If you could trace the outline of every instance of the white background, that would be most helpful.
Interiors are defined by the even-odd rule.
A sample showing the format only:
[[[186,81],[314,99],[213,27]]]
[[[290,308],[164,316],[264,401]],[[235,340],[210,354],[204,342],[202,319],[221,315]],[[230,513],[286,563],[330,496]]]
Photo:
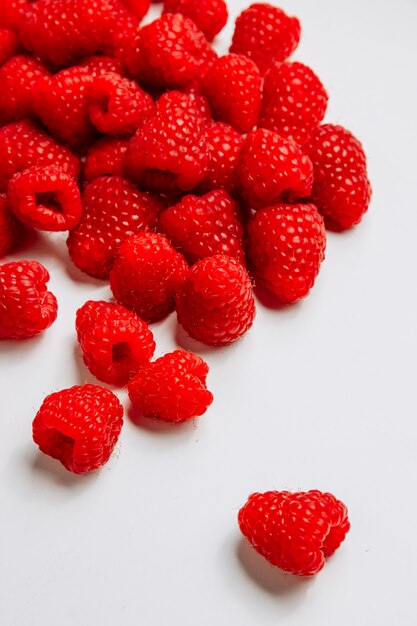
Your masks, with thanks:
[[[1,477],[0,620],[6,626],[122,625],[169,626],[259,625],[416,626],[417,617],[415,598],[416,526],[416,239],[417,37],[417,2],[413,0],[314,0],[291,0],[280,5],[302,19],[303,40],[294,57],[314,67],[331,94],[327,120],[346,125],[364,141],[375,195],[369,213],[359,227],[343,235],[329,235],[327,257],[312,297],[293,307],[274,311],[259,304],[255,327],[243,341],[224,350],[198,349],[212,367],[209,382],[216,402],[197,424],[170,428],[144,421],[137,425],[127,418],[116,454],[103,470],[87,477],[73,477],[56,462],[40,454],[31,440],[31,420],[44,397],[54,390],[93,380],[81,363],[73,331],[75,310],[89,298],[109,298],[109,288],[78,273],[68,261],[63,237],[40,236],[25,256],[44,262],[53,277],[50,284],[60,303],[59,320],[42,337],[28,342],[1,344],[1,402],[0,473]],[[344,545],[314,580],[299,580],[267,565],[240,537],[236,521],[237,511],[251,492],[272,489],[319,489],[331,491],[349,506],[352,528]],[[158,356],[180,345],[192,347],[177,330],[174,316],[155,327]],[[231,35],[231,22],[217,44],[224,51]],[[249,3],[233,0],[232,17]]]

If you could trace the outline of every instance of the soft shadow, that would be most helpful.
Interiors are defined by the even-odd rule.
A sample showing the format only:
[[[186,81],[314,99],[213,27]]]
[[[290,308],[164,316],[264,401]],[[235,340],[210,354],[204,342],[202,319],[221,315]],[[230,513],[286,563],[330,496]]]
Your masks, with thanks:
[[[174,339],[177,345],[185,350],[193,352],[202,355],[217,354],[222,351],[230,350],[229,346],[210,346],[196,340],[190,337],[178,322],[177,322],[175,326],[174,335]]]
[[[180,435],[188,435],[192,436],[195,432],[197,425],[196,419],[180,423],[170,423],[155,419],[146,418],[132,405],[129,406],[125,413],[130,422],[140,429],[155,435],[172,436],[176,437]]]
[[[44,454],[39,451],[35,451],[27,460],[27,462],[30,472],[38,476],[43,481],[71,489],[76,489],[85,488],[92,483],[97,475],[97,471],[86,475],[77,475],[70,472],[57,460]]]
[[[98,286],[102,286],[106,284],[106,281],[94,278],[84,273],[75,266],[70,257],[65,239],[57,238],[52,235],[44,235],[42,242],[42,253],[58,259],[62,265],[67,276],[74,282],[82,284],[89,284]]]
[[[272,293],[260,285],[257,285],[254,289],[254,294],[257,300],[260,304],[266,308],[273,310],[280,311],[288,311],[296,308],[300,306],[300,303],[293,304],[291,305],[285,304],[278,300],[276,296]]]
[[[34,337],[25,339],[17,340],[0,340],[0,354],[5,353],[14,354],[23,352],[26,353],[30,350],[36,350],[44,338],[43,333],[42,333]]]
[[[86,384],[101,385],[108,387],[108,385],[97,380],[97,378],[93,376],[85,365],[82,356],[81,349],[77,341],[75,341],[73,347],[73,356],[77,371],[78,384],[82,385]]]

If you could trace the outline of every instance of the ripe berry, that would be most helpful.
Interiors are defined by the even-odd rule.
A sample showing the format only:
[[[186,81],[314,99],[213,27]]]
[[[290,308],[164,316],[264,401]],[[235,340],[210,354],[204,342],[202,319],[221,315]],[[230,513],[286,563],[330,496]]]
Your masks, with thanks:
[[[223,188],[231,194],[236,190],[237,182],[237,167],[244,140],[241,134],[228,125],[220,122],[209,124],[205,131],[205,136],[208,152],[208,163],[206,176],[200,186],[202,190],[214,190]]]
[[[200,357],[192,353],[181,350],[176,350],[141,368],[136,376],[130,381],[128,389],[131,401],[144,417],[160,419],[169,422],[183,422],[204,414],[213,400],[213,396],[206,386],[206,379],[208,372],[208,366]]]
[[[84,165],[84,176],[87,181],[90,181],[101,176],[123,176],[124,160],[129,143],[128,138],[116,138],[104,137],[91,145],[87,154]]]
[[[11,211],[7,199],[5,195],[0,194],[0,258],[4,256],[16,246],[19,242],[23,233],[22,225],[20,224]]]
[[[204,343],[212,345],[227,345],[235,341],[244,335],[252,325],[255,317],[255,306],[250,279],[244,267],[234,258],[222,255],[216,255],[199,261],[192,267],[186,280],[177,288],[176,301],[178,320],[188,334],[193,338]]]
[[[124,69],[121,59],[103,55],[93,55],[86,58],[78,64],[81,67],[85,68],[93,78],[97,78],[103,74],[112,73],[123,75]]]
[[[28,6],[28,0],[1,0],[0,7],[0,27],[8,28],[13,30],[17,28],[22,10],[25,10]]]
[[[212,41],[217,34],[223,29],[227,22],[228,18],[228,13],[227,6],[224,0],[200,0],[196,3],[195,0],[165,0],[163,13],[180,13],[192,19],[200,30],[204,33],[208,41]]]
[[[325,559],[333,555],[343,541],[350,528],[346,506],[329,493],[323,493],[317,490],[296,493],[274,491],[252,494],[239,512],[238,519],[241,532],[249,541],[258,553],[264,557],[273,565],[299,576],[311,576],[316,574],[324,567]]]
[[[56,319],[58,306],[55,296],[47,290],[47,283],[50,277],[48,271],[39,263],[35,261],[18,261],[6,263],[0,266],[0,339],[26,339],[39,334],[51,326]]]
[[[199,81],[195,81],[182,88],[180,91],[188,96],[189,100],[192,105],[197,111],[199,115],[204,121],[207,125],[212,123],[212,116],[210,106],[208,100],[205,96],[201,94],[201,86]]]
[[[33,85],[40,79],[49,75],[49,72],[35,59],[29,56],[24,55],[20,55],[12,58],[0,68],[0,125],[5,125],[31,115],[33,113],[32,92]]]
[[[20,40],[18,36],[14,31],[4,28],[0,27],[0,67],[4,64],[14,56],[19,54],[22,50],[21,44]]]
[[[83,474],[98,469],[108,461],[117,442],[123,423],[123,408],[117,397],[109,390],[99,386],[88,384],[81,386],[76,386],[53,393],[45,398],[33,421],[33,439],[42,452],[60,461],[66,469],[76,474]]]
[[[150,0],[121,0],[122,4],[131,12],[135,15],[137,19],[142,20],[148,12],[150,7]]]

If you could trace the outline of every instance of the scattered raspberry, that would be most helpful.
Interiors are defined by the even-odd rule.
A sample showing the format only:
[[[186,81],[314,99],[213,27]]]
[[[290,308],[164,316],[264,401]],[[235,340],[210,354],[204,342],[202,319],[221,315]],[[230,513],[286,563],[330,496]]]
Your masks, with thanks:
[[[116,177],[101,177],[96,179],[86,187],[83,196],[83,216],[77,228],[70,233],[67,243],[70,255],[75,265],[81,270],[92,276],[99,278],[108,278],[111,269],[121,244],[131,236],[156,225],[158,214],[161,208],[158,200],[146,193],[141,192],[129,181],[123,178]]]
[[[117,301],[124,306],[133,311],[146,321],[157,321],[167,315],[174,307],[174,295],[175,291],[183,281],[188,271],[188,267],[183,256],[172,247],[165,237],[157,234],[143,232],[129,239],[121,246],[119,255],[116,260],[110,275],[110,286]]]
[[[89,301],[77,311],[76,320],[77,337],[82,350],[84,362],[92,374],[105,383],[123,386],[135,375],[142,366],[147,364],[154,354],[155,346],[152,333],[149,329],[147,324],[134,314],[121,306],[101,301],[97,302]]]
[[[208,41],[212,41],[219,32],[223,29],[227,22],[228,18],[228,13],[227,6],[224,0],[200,0],[197,2],[194,0],[165,0],[163,12],[172,14],[179,13],[191,19],[204,34]]]
[[[19,242],[23,233],[22,225],[17,221],[10,209],[5,195],[0,194],[0,258],[4,256],[16,246]]]
[[[361,143],[351,132],[340,126],[330,124],[326,124],[316,129],[308,143],[303,147],[313,163],[314,171],[314,184],[312,194],[312,200],[325,218],[327,226],[335,230],[341,230],[348,229],[359,223],[369,206],[372,190],[367,174],[366,156]]]
[[[26,10],[29,5],[27,0],[1,0],[0,5],[0,27],[8,28],[9,29],[14,30],[17,28],[18,24],[22,10]]]
[[[148,12],[150,7],[150,0],[121,0],[122,4],[140,20],[144,18]]]
[[[46,285],[50,278],[47,270],[39,263],[35,261],[19,261],[6,263],[0,266],[0,339],[26,339],[39,334],[51,326],[56,319],[58,306],[55,296],[47,290]]]
[[[332,556],[344,540],[350,528],[346,506],[331,494],[314,491],[296,493],[272,491],[252,494],[239,512],[238,520],[241,532],[249,541],[258,553],[267,559],[271,564],[291,573],[303,576],[311,576],[316,574],[323,568],[326,558]]]
[[[81,67],[87,69],[90,75],[95,78],[108,73],[113,72],[120,75],[123,75],[124,69],[122,61],[113,57],[102,55],[94,55],[89,57],[88,57],[78,64]]]
[[[32,88],[35,83],[42,78],[48,76],[49,72],[35,59],[29,56],[24,55],[20,55],[12,58],[0,68],[0,125],[5,125],[18,120],[28,117],[33,113],[32,98]]]
[[[168,209],[161,214],[159,225],[161,229],[168,237],[176,248],[180,250],[191,264],[203,258],[217,254],[229,255],[238,259],[242,263],[246,262],[243,247],[243,228],[237,203],[223,190],[219,189],[201,197],[189,195],[183,198],[179,204]]]
[[[210,125],[206,128],[205,135],[207,144],[209,160],[208,164],[207,173],[204,180],[201,185],[203,190],[215,190],[221,188],[225,189],[232,194],[235,191],[237,183],[236,171],[244,140],[241,134],[228,125],[218,122]]]
[[[293,53],[300,41],[301,28],[299,20],[294,17],[289,17],[283,10],[266,3],[257,3],[252,5],[237,18],[233,40],[230,52],[247,56],[256,63],[263,74],[273,62],[283,61]]]
[[[191,269],[188,277],[177,289],[176,300],[178,320],[188,334],[195,339],[204,343],[214,345],[227,345],[235,341],[244,335],[252,325],[255,317],[255,306],[250,279],[244,267],[234,258],[222,255],[216,255],[204,259],[195,264]]]
[[[277,132],[281,136],[294,139],[297,143],[302,144],[308,140],[314,130],[320,123],[324,117],[327,108],[328,96],[325,89],[320,80],[312,70],[307,66],[297,62],[274,63],[265,75],[263,101],[258,126]]]
[[[250,133],[246,139],[240,157],[238,168],[239,182],[243,196],[254,209],[281,201],[282,196],[308,197],[311,192],[313,181],[313,167],[310,160],[292,140],[287,140],[272,131],[260,129]]]
[[[326,242],[324,223],[315,206],[308,204],[296,204],[294,205],[277,205],[258,211],[248,226],[249,250],[249,257],[255,270],[256,276],[264,286],[277,296],[282,303],[292,303],[306,296],[314,284],[324,257]]]
[[[99,386],[88,384],[81,386],[77,386],[54,393],[46,397],[33,421],[33,439],[42,452],[58,460],[70,471],[76,474],[83,474],[98,469],[108,461],[117,442],[123,423],[123,408],[117,397],[109,390]]]
[[[119,138],[102,138],[90,146],[84,165],[84,176],[87,181],[90,181],[101,176],[122,176],[123,172],[123,165],[126,153],[129,143],[129,139]]]
[[[14,56],[19,54],[22,50],[20,40],[18,36],[14,31],[3,28],[0,27],[0,66],[1,66]]]
[[[183,422],[204,414],[213,401],[213,395],[207,390],[206,379],[208,372],[208,366],[200,357],[192,353],[181,350],[176,350],[141,368],[136,376],[130,381],[128,389],[131,401],[144,417],[160,419],[169,422]]]

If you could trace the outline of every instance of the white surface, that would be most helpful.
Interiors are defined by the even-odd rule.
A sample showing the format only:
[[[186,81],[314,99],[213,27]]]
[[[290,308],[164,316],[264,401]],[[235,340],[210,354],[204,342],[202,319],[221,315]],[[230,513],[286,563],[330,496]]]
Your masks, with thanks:
[[[51,288],[59,299],[60,313],[57,323],[39,339],[26,343],[1,344],[1,541],[0,621],[5,626],[138,626],[254,625],[416,626],[417,616],[415,599],[416,525],[416,280],[416,114],[417,4],[415,0],[349,0],[294,0],[280,3],[303,21],[303,39],[295,57],[311,65],[324,80],[331,97],[327,120],[345,124],[364,141],[375,194],[371,210],[359,228],[343,235],[329,235],[327,258],[312,296],[295,307],[274,311],[259,305],[255,329],[241,342],[225,350],[203,350],[212,370],[209,381],[216,403],[196,425],[168,429],[148,422],[136,426],[127,418],[116,456],[101,472],[85,478],[73,477],[54,461],[40,454],[31,441],[31,420],[44,397],[54,390],[93,380],[81,363],[73,334],[74,312],[86,299],[110,296],[108,288],[79,274],[67,261],[63,236],[41,238],[28,256],[43,261],[52,273]],[[353,528],[342,548],[315,580],[301,581],[270,567],[240,539],[235,516],[250,492],[271,489],[328,489],[348,504]],[[177,346],[175,316],[155,327],[159,355]],[[249,3],[233,0],[233,16]],[[218,41],[225,45],[232,26]]]

